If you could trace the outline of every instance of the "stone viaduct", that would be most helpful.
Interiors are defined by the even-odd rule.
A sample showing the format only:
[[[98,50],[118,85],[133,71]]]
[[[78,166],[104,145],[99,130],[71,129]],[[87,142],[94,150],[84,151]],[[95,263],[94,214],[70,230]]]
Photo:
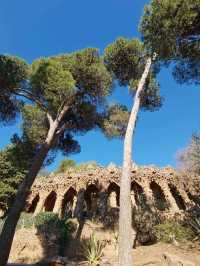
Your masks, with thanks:
[[[94,213],[98,211],[98,206],[101,205],[105,208],[119,208],[119,200],[120,190],[119,181],[121,173],[121,168],[111,165],[106,168],[100,167],[90,168],[79,170],[70,169],[65,173],[57,175],[51,175],[45,178],[38,178],[33,185],[27,204],[26,211],[35,215],[42,211],[55,212],[62,218],[66,213],[75,216],[78,207],[87,212]],[[141,207],[145,204],[149,204],[153,202],[153,206],[163,213],[180,213],[185,211],[189,206],[200,205],[200,201],[198,193],[194,186],[195,177],[190,177],[182,176],[170,167],[160,168],[151,166],[147,167],[133,167],[131,175],[131,198],[133,206],[137,209]]]

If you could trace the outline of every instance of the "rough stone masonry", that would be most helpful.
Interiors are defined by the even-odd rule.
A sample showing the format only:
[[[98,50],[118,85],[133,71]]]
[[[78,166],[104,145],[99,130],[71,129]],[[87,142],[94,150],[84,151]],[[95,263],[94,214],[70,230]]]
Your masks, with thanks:
[[[29,213],[37,214],[40,212],[45,211],[57,213],[61,217],[66,215],[77,218],[79,214],[92,216],[98,212],[104,216],[108,208],[119,209],[119,200],[120,190],[119,181],[121,173],[121,168],[111,164],[107,168],[89,166],[85,169],[77,170],[73,168],[62,174],[56,175],[52,174],[48,177],[44,178],[38,178],[33,185],[28,201],[26,209]],[[196,176],[189,176],[176,172],[172,167],[158,168],[153,166],[143,167],[139,167],[133,166],[131,173],[131,198],[133,206],[137,209],[143,204],[154,205],[160,212],[173,214],[178,213],[182,213],[190,207],[200,205],[199,191],[195,185],[200,178]]]

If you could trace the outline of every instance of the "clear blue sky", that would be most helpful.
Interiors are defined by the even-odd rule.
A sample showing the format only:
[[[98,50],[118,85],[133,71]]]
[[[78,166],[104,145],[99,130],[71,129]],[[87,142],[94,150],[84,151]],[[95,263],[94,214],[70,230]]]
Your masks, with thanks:
[[[144,5],[149,1],[138,0],[33,0],[0,0],[1,5],[0,12],[0,33],[1,37],[0,46],[0,53],[4,53],[16,55],[24,58],[30,63],[35,59],[42,56],[47,56],[65,52],[68,52],[87,47],[99,47],[102,52],[106,45],[113,41],[119,36],[132,37],[138,36],[138,24]],[[178,150],[186,145],[192,133],[200,129],[200,107],[199,103],[200,95],[200,88],[193,86],[179,86],[173,80],[169,69],[163,69],[159,76],[162,94],[165,98],[165,102],[163,107],[160,111],[152,113],[141,111],[135,138],[134,155],[135,162],[142,165],[153,164],[160,166],[171,165],[175,165],[175,155]],[[121,164],[123,151],[123,142],[119,140],[108,141],[101,133],[92,131],[86,135],[78,138],[80,142],[82,149],[81,153],[70,157],[79,162],[94,160],[105,166],[111,161],[117,164]],[[0,133],[1,138],[0,143],[1,148],[8,144],[12,134],[19,131],[19,125],[16,124],[8,127],[1,126]],[[117,88],[111,101],[119,101],[131,106],[131,98],[125,88]],[[60,154],[50,169],[54,169],[58,164],[61,159]]]

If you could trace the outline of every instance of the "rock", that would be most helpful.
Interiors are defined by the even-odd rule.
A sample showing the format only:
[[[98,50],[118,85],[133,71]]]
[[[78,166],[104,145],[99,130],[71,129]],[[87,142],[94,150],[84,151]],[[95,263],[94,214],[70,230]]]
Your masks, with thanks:
[[[178,256],[166,253],[165,252],[162,256],[163,262],[165,266],[195,266],[195,264],[189,261],[187,261],[184,259],[179,258]]]

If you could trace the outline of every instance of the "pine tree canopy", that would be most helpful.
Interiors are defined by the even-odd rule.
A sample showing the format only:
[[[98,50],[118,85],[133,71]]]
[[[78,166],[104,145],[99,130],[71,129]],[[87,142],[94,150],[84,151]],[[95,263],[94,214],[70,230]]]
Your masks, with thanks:
[[[80,145],[74,138],[74,134],[83,134],[92,129],[99,128],[105,133],[108,127],[105,126],[107,121],[109,121],[109,136],[111,136],[110,131],[113,125],[113,137],[116,136],[122,137],[126,133],[121,130],[126,128],[127,120],[125,122],[124,117],[128,118],[128,112],[126,108],[118,104],[115,110],[120,112],[122,116],[122,120],[112,121],[110,114],[110,108],[106,98],[113,91],[113,77],[107,69],[102,58],[96,48],[89,48],[69,54],[64,54],[47,58],[40,58],[29,65],[23,60],[16,57],[4,55],[0,55],[0,67],[1,75],[0,82],[1,98],[0,117],[1,121],[6,122],[12,121],[16,117],[17,113],[21,112],[22,120],[23,141],[32,143],[36,152],[40,146],[44,142],[50,127],[51,122],[58,121],[58,126],[55,140],[51,148],[52,153],[60,149],[66,155],[80,151]],[[64,116],[60,119],[62,112],[64,112]]]
[[[114,43],[110,44],[105,50],[104,59],[105,64],[107,68],[112,74],[114,78],[118,81],[121,86],[129,86],[130,92],[134,94],[137,88],[140,79],[144,70],[145,64],[148,57],[148,53],[146,51],[143,43],[137,39],[127,39],[122,37],[117,39]],[[160,88],[156,78],[157,69],[153,66],[145,84],[144,92],[142,93],[141,108],[145,110],[153,111],[161,107],[163,99],[160,95]]]
[[[173,69],[173,74],[176,80],[180,83],[189,83],[200,84],[200,0],[152,0],[150,4],[145,7],[143,17],[141,21],[140,30],[143,36],[144,43],[150,53],[157,53],[158,59],[163,62],[168,63],[173,63],[174,71]]]

